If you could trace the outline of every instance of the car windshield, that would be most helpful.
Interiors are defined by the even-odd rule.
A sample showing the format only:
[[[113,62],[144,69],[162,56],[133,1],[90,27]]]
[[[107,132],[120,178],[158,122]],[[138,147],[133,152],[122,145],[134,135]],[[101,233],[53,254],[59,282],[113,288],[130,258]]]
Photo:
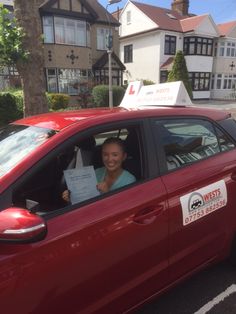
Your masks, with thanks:
[[[0,129],[0,177],[7,173],[25,157],[37,147],[39,146],[56,133],[54,130],[31,126],[13,125],[9,125]]]

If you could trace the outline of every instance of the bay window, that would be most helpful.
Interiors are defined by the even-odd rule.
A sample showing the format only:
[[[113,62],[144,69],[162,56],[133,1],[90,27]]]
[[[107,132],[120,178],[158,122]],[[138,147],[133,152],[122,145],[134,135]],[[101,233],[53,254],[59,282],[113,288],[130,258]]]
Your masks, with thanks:
[[[55,16],[43,16],[43,21],[44,43],[51,43],[64,44],[80,46],[90,46],[90,29],[85,20],[81,20],[61,17]]]

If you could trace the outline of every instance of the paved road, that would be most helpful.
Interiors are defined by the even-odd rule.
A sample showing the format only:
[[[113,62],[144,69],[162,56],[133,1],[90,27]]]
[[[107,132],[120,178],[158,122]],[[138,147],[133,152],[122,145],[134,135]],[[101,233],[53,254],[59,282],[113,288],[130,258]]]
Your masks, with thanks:
[[[230,100],[232,101],[214,100],[208,100],[210,101],[205,100],[197,101],[193,101],[193,105],[199,107],[215,108],[217,109],[230,111],[234,117],[235,119],[236,117],[236,98],[234,101]]]
[[[206,314],[204,313],[213,314],[236,314],[236,268],[225,262],[205,270],[179,285],[157,299],[141,308],[136,314]]]

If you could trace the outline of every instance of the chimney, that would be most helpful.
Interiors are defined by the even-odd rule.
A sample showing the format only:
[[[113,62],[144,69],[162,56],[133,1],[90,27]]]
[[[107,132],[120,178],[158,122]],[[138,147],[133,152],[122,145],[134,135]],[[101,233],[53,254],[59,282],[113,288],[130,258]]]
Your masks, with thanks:
[[[189,0],[174,0],[171,5],[172,10],[173,10],[177,12],[182,15],[188,15],[189,4]]]

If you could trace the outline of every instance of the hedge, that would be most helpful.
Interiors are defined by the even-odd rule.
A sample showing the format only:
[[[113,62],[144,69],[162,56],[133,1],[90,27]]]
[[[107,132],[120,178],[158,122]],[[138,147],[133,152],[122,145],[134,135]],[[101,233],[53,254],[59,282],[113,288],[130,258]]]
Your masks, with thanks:
[[[98,85],[94,87],[92,91],[93,100],[95,104],[95,106],[100,107],[108,107],[109,105],[109,86],[107,85]],[[113,96],[113,104],[114,106],[118,106],[120,104],[125,92],[125,90],[123,87],[119,86],[112,86]]]
[[[0,93],[0,126],[2,126],[4,125],[20,118],[23,116],[23,112],[18,108],[18,101],[19,99],[11,93],[5,92],[7,93]]]
[[[69,95],[60,93],[47,93],[47,97],[48,101],[49,109],[55,110],[66,109],[68,106],[69,101],[70,97]]]

